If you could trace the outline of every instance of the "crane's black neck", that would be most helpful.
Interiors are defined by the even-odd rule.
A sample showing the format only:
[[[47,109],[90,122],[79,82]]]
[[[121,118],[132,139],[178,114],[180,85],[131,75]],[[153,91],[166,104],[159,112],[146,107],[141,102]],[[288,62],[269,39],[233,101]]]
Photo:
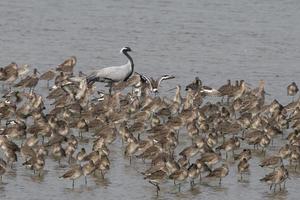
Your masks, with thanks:
[[[124,80],[125,81],[127,81],[132,74],[133,74],[134,70],[134,65],[132,57],[126,52],[128,51],[123,51],[123,53],[129,60],[131,68],[130,73],[128,75]]]

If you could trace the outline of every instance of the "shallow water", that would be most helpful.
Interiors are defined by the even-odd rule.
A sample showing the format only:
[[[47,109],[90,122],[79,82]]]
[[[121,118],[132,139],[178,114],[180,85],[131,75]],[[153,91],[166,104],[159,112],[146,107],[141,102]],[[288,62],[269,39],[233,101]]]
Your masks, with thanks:
[[[118,65],[126,61],[119,53],[119,49],[124,46],[129,46],[135,51],[131,53],[135,63],[136,71],[155,77],[165,74],[175,75],[176,79],[164,82],[161,94],[165,95],[167,90],[178,84],[185,85],[198,75],[204,84],[216,87],[222,85],[228,79],[243,79],[255,86],[261,78],[266,80],[266,91],[271,94],[270,100],[275,98],[284,104],[292,99],[286,97],[286,86],[293,81],[298,81],[300,74],[299,66],[300,60],[300,2],[296,0],[281,1],[277,0],[257,1],[235,0],[225,1],[221,0],[201,1],[196,0],[150,1],[89,0],[85,1],[75,0],[51,0],[12,0],[0,2],[0,63],[2,67],[13,61],[21,64],[27,63],[43,72],[55,66],[71,55],[76,55],[78,62],[75,70],[87,72],[105,66]],[[18,170],[7,173],[3,178],[4,184],[0,184],[0,199],[90,199],[143,199],[156,198],[155,188],[144,180],[140,173],[145,167],[141,161],[134,161],[132,167],[122,156],[121,144],[118,140],[111,148],[111,169],[104,180],[89,178],[88,187],[84,186],[84,179],[79,179],[76,183],[76,190],[71,190],[71,182],[57,178],[67,169],[57,168],[57,164],[47,159],[44,177],[39,179],[32,175],[32,172],[21,167],[21,161],[15,166]],[[251,160],[251,173],[243,183],[238,181],[236,164],[231,163],[229,176],[224,179],[220,188],[217,181],[207,181],[190,190],[188,182],[184,185],[181,193],[177,193],[176,188],[170,183],[163,184],[159,199],[192,199],[196,198],[217,199],[298,199],[300,174],[291,172],[292,179],[287,181],[287,190],[275,193],[269,192],[268,186],[259,182],[260,178],[269,171],[260,168],[257,163],[262,158],[258,156]],[[276,138],[274,150],[284,143],[280,138]],[[272,153],[269,149],[268,154]]]

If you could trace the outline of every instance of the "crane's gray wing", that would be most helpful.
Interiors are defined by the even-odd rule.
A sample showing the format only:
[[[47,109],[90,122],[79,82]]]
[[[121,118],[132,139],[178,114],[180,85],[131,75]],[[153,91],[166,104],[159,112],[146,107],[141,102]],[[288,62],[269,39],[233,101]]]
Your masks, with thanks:
[[[88,83],[95,82],[106,82],[113,81],[108,77],[107,76],[108,74],[104,72],[101,68],[101,70],[98,70],[93,72],[88,76],[87,77],[87,81]]]
[[[115,82],[124,80],[127,75],[129,72],[127,65],[125,65],[123,66],[111,67],[103,68],[92,73],[87,77],[88,82],[98,81],[101,82],[109,82],[113,81]]]

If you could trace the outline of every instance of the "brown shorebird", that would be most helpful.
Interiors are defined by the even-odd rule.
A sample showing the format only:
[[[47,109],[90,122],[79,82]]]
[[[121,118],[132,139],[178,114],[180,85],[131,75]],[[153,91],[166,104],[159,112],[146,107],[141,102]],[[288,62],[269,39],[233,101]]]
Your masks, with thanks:
[[[199,176],[201,172],[200,170],[195,163],[194,163],[190,165],[188,169],[188,176],[190,179],[190,184],[191,188],[193,187],[195,183],[194,184],[194,180],[198,177],[199,177]]]
[[[234,155],[234,160],[238,160],[241,161],[245,158],[246,160],[250,160],[252,156],[251,150],[249,149],[243,149],[243,151],[241,153]]]
[[[200,150],[197,146],[198,145],[194,144],[192,145],[188,147],[187,147],[180,152],[179,155],[180,155],[188,159],[198,154]]]
[[[260,138],[259,144],[262,148],[262,151],[265,156],[266,150],[266,146],[267,148],[270,143],[271,139],[269,136],[269,135],[266,134],[264,135]]]
[[[137,139],[132,136],[133,137],[128,139],[128,144],[125,149],[124,155],[129,157],[130,161],[130,165],[131,163],[133,154],[138,150],[139,144],[137,140]]]
[[[10,85],[11,87],[11,85],[18,77],[18,65],[14,62],[12,62],[12,63],[8,65],[3,68],[0,69],[2,69],[1,72],[1,78],[0,80],[4,81]]]
[[[72,188],[74,188],[74,181],[80,177],[83,175],[81,174],[83,174],[81,165],[76,165],[74,166],[64,174],[58,178],[61,178],[68,179],[72,180]]]
[[[56,71],[59,71],[67,73],[72,73],[73,71],[73,69],[76,64],[77,60],[75,56],[71,56],[70,58],[66,59],[63,63],[58,65],[56,69]]]
[[[25,87],[30,88],[30,91],[36,86],[39,80],[38,76],[37,75],[38,72],[36,68],[35,68],[32,76],[28,76],[24,79],[23,79],[18,83],[13,86],[18,87]]]
[[[174,102],[180,106],[182,103],[181,88],[180,84],[179,86],[178,84],[176,87],[175,97],[174,95],[173,102]]]
[[[40,80],[46,80],[47,82],[47,86],[49,89],[49,81],[53,80],[55,78],[56,74],[57,73],[53,70],[50,70],[44,73],[40,76]]]
[[[81,150],[77,153],[76,158],[78,161],[82,161],[85,156],[86,156],[86,152],[85,148],[81,148]]]
[[[85,183],[87,186],[87,176],[93,173],[96,169],[96,167],[93,161],[91,159],[90,161],[82,166],[82,172],[85,177]]]
[[[263,167],[266,167],[271,168],[275,170],[275,168],[281,166],[283,162],[282,158],[278,156],[271,156],[267,158],[266,158],[260,162],[262,163],[258,165],[260,166]]]
[[[35,156],[35,150],[34,152],[33,148],[30,147],[26,144],[24,145],[20,148],[20,152],[23,159],[26,161],[29,160],[27,159]]]
[[[210,133],[209,133],[207,137],[207,138],[206,142],[208,146],[212,148],[217,145],[218,141],[218,136],[216,134]],[[203,122],[202,124],[204,124]]]
[[[291,152],[291,149],[289,144],[286,144],[280,148],[278,152],[278,155],[282,158],[284,159],[290,156]]]
[[[263,178],[259,180],[267,183],[270,184],[270,191],[272,188],[274,184],[274,193],[276,190],[276,186],[282,184],[280,183],[285,182],[286,179],[290,177],[289,176],[288,172],[282,164],[279,168],[272,172],[266,175],[264,178]],[[281,191],[281,186],[280,189]]]
[[[65,154],[68,159],[68,163],[72,163],[71,162],[73,158],[74,157],[72,157],[76,150],[77,145],[72,143],[73,142],[68,141],[68,143],[66,147],[65,148]]]
[[[201,162],[201,159],[197,159],[195,163],[196,164],[198,169],[199,169],[200,173],[199,175],[200,177],[200,183],[202,179],[202,177],[201,173],[206,172],[211,172],[211,169],[207,166],[209,165],[205,164],[202,160]]]
[[[212,152],[210,152],[202,154],[200,159],[198,160],[204,163],[208,166],[210,167],[217,163],[221,160],[221,154],[220,152],[216,153]]]
[[[140,84],[141,79],[141,75],[135,72],[132,75],[127,81],[123,82],[116,82],[112,83],[112,90],[117,91],[119,91],[125,89],[127,87],[133,86],[133,87],[138,89]]]
[[[243,177],[243,173],[247,173],[249,170],[249,164],[247,159],[245,158],[244,158],[239,162],[238,167],[238,172],[240,173],[241,177],[240,177],[242,181]]]
[[[187,179],[188,175],[188,170],[184,168],[182,168],[178,170],[172,173],[172,174],[168,177],[174,181],[174,184],[176,184],[176,182],[180,182],[178,184],[178,190],[180,193],[181,187],[181,182],[185,181]]]
[[[45,163],[44,153],[39,152],[37,153],[33,152],[32,157],[28,160],[27,160],[23,163],[21,164],[28,167],[33,170],[34,174],[37,172],[38,172],[38,176],[41,176],[41,173],[44,167]]]
[[[99,160],[95,163],[97,171],[98,170],[99,170],[102,177],[103,179],[105,174],[110,168],[110,162],[108,157],[107,154],[103,153],[101,154],[103,155],[101,155]]]
[[[234,156],[234,150],[240,147],[240,143],[238,138],[236,137],[232,137],[234,138],[231,138],[223,143],[223,144],[216,148],[216,150],[225,150],[226,154],[226,160],[228,157],[227,151],[228,153],[228,151],[232,151]]]
[[[300,155],[299,150],[295,149],[293,149],[290,154],[289,158],[290,164],[291,166],[294,162],[295,164],[295,171],[296,171],[298,166],[300,166]]]
[[[231,85],[231,81],[230,78],[227,82],[227,84],[221,86],[218,90],[220,92],[220,96],[221,96],[223,97],[228,95],[233,86]],[[222,99],[223,101],[223,98]]]
[[[28,64],[24,64],[24,65],[19,66],[17,70],[18,72],[18,77],[23,78],[29,71],[28,67],[30,66]]]
[[[52,145],[51,148],[51,153],[54,159],[57,160],[58,160],[58,164],[60,165],[61,163],[61,159],[66,156],[65,150],[62,147],[61,143],[56,143]]]
[[[144,179],[148,179],[150,184],[154,185],[157,189],[156,191],[157,193],[157,197],[160,190],[159,184],[164,181],[167,175],[167,173],[163,170],[159,170],[157,171],[156,171],[150,174],[145,177],[144,178]]]
[[[206,176],[208,177],[212,177],[219,178],[219,185],[221,185],[222,178],[223,178],[228,175],[229,171],[228,165],[226,164],[222,164],[222,166],[215,169]]]
[[[241,80],[239,85],[236,87],[231,87],[233,88],[229,91],[228,96],[229,97],[233,97],[234,99],[235,100],[242,96],[244,93],[246,89],[246,85],[244,84],[246,84],[244,80]]]

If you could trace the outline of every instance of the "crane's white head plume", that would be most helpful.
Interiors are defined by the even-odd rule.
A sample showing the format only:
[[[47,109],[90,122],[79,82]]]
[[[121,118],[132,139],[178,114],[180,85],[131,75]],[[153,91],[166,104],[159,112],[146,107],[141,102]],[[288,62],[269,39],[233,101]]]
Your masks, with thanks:
[[[126,52],[130,51],[128,52],[132,51],[130,47],[123,47],[120,51],[120,53]]]

